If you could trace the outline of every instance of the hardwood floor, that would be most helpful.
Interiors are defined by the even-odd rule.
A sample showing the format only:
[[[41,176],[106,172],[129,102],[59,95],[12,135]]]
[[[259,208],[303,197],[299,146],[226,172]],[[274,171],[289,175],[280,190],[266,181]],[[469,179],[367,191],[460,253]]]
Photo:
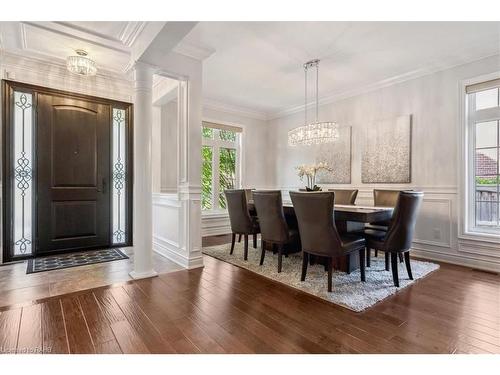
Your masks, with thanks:
[[[444,264],[439,270],[362,313],[356,313],[264,278],[251,272],[206,256],[204,268],[163,274],[155,278],[133,281],[44,299],[15,308],[0,308],[0,347],[3,352],[100,353],[500,353],[500,276]],[[205,244],[225,240],[221,237],[204,240]]]

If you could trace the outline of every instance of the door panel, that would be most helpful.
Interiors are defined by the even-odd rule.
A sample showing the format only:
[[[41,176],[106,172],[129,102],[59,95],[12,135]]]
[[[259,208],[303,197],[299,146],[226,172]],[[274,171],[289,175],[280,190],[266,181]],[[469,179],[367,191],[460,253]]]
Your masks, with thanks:
[[[110,179],[110,119],[109,106],[91,101],[46,94],[38,94],[37,132],[37,190],[38,194],[37,209],[38,239],[37,255],[56,251],[80,248],[105,247],[110,245],[110,192],[108,187]]]
[[[94,111],[65,106],[53,106],[54,117],[53,126],[53,144],[57,146],[53,150],[52,160],[53,182],[53,187],[76,187],[78,186],[97,187],[97,121],[98,113]]]

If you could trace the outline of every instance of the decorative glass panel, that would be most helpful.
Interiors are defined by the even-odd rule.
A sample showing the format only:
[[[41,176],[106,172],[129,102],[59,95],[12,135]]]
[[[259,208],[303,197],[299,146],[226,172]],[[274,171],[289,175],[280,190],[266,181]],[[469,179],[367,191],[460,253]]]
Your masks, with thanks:
[[[113,210],[112,220],[113,226],[112,240],[113,244],[127,243],[126,223],[126,217],[127,183],[127,176],[126,172],[127,168],[127,162],[126,155],[127,149],[126,140],[127,128],[126,113],[124,109],[113,108],[113,137],[112,164],[113,168],[112,175],[112,188]]]
[[[33,178],[32,172],[33,164],[32,154],[33,148],[33,123],[32,94],[20,92],[14,92],[14,119],[13,130],[14,142],[13,175],[14,193],[13,210],[14,226],[13,230],[14,238],[14,256],[23,255],[30,255],[32,252],[32,192]]]
[[[219,132],[220,139],[224,141],[230,141],[235,142],[236,140],[236,133],[232,131],[226,130],[222,130],[222,128]]]
[[[202,127],[202,137],[208,139],[213,139],[213,134],[214,130],[212,128]]]
[[[202,210],[208,210],[213,208],[213,183],[212,185],[213,177],[213,148],[209,146],[202,146]]]
[[[227,189],[234,189],[236,184],[236,149],[228,148],[220,148],[219,151],[219,204],[220,208],[225,209],[226,207],[226,202],[224,192]]]

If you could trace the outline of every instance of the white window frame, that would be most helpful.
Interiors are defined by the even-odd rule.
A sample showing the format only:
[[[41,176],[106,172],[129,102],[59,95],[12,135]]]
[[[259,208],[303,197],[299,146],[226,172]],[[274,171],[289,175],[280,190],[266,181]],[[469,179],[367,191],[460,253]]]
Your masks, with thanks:
[[[476,227],[475,222],[475,167],[474,163],[475,155],[475,123],[496,119],[500,116],[500,107],[475,111],[475,103],[472,97],[470,99],[466,91],[467,86],[484,82],[500,79],[500,71],[490,74],[484,75],[470,79],[461,81],[459,85],[459,122],[460,126],[459,137],[460,137],[459,144],[459,197],[460,201],[459,210],[459,231],[458,235],[459,239],[470,240],[479,240],[498,244],[500,237],[500,230],[491,228],[481,227]]]
[[[236,157],[235,176],[236,174],[235,188],[241,188],[241,154],[243,133],[242,130],[236,133],[236,142],[221,140],[219,136],[219,132],[221,129],[204,125],[207,123],[224,126],[225,125],[233,127],[238,127],[233,124],[227,124],[216,121],[203,120],[202,127],[207,127],[213,129],[213,138],[209,139],[202,136],[202,146],[208,146],[212,147],[212,209],[204,210],[202,208],[202,213],[227,212],[227,209],[221,208],[219,205],[220,180],[219,182],[219,166],[220,148],[231,148],[236,150]]]

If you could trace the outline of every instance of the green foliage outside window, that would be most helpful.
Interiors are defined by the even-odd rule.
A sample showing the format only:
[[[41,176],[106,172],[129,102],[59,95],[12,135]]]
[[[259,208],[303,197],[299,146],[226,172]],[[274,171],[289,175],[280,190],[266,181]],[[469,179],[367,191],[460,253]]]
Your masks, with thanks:
[[[212,194],[213,196],[212,187],[212,179],[213,173],[212,169],[213,151],[212,147],[208,146],[202,146],[202,176],[201,180],[202,184],[202,198],[201,196],[202,204],[202,209],[205,210],[212,209]]]
[[[208,139],[213,139],[213,134],[214,130],[212,128],[202,127],[202,137]]]
[[[220,208],[225,209],[226,207],[226,202],[224,192],[225,189],[231,189],[235,188],[236,180],[236,149],[226,148],[219,148],[219,187],[220,191],[219,196],[219,204]]]
[[[219,136],[221,140],[226,141],[232,141],[232,142],[236,141],[236,133],[231,131],[221,129],[220,131],[219,129]]]
[[[479,185],[493,185],[500,184],[500,176],[496,176],[498,177],[476,177],[476,184]]]

